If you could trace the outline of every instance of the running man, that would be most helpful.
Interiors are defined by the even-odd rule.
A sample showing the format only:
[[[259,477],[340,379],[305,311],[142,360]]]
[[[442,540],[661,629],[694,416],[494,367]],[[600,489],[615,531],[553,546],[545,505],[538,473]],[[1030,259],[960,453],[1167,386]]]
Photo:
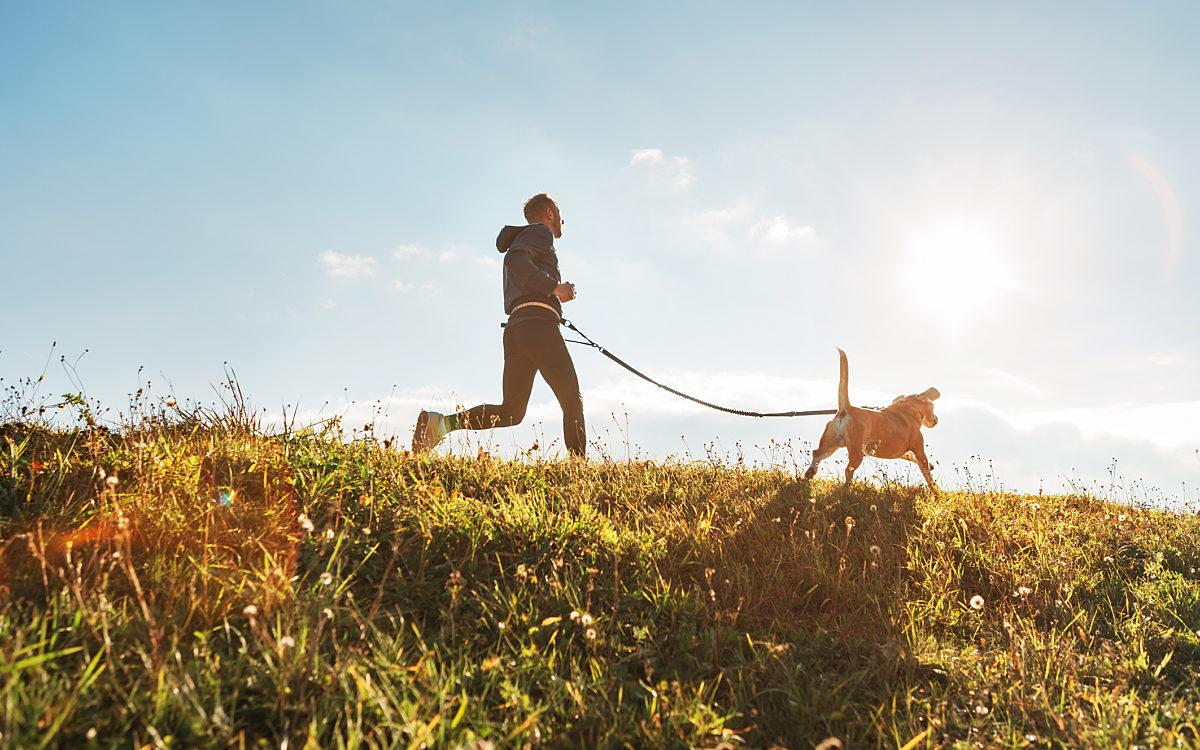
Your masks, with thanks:
[[[485,404],[451,415],[422,410],[417,418],[411,452],[418,454],[433,449],[449,431],[464,429],[485,429],[518,425],[525,415],[536,372],[540,372],[553,391],[562,410],[565,446],[570,454],[582,458],[586,452],[586,436],[582,400],[576,371],[559,329],[563,304],[576,298],[574,284],[562,282],[553,241],[561,237],[563,221],[558,205],[544,192],[527,200],[523,210],[528,226],[504,226],[496,241],[498,250],[505,255],[503,267],[504,308],[509,317],[504,329],[503,404]]]

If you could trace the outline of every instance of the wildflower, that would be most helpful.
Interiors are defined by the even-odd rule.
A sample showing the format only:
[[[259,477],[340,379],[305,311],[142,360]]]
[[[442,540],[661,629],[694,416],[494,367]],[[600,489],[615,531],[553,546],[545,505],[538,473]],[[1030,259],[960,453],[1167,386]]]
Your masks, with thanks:
[[[333,620],[333,611],[327,607],[322,609],[322,614],[326,619]]]
[[[295,640],[290,636],[284,635],[279,641],[279,645],[281,648],[291,648],[295,646]]]
[[[311,533],[314,529],[314,523],[308,518],[306,514],[301,514],[298,518],[298,522],[305,531]]]
[[[115,487],[119,482],[119,478],[115,475],[111,475],[106,478],[106,484],[110,487]]]
[[[1025,586],[1020,586],[1014,595],[1022,598],[1026,598],[1032,593],[1031,589]]]
[[[854,528],[855,524],[855,519],[851,516],[847,516],[845,520],[845,524],[847,528],[847,534]]]
[[[879,556],[881,552],[880,546],[876,545],[872,545],[869,549],[871,555],[875,556]]]
[[[457,589],[462,587],[464,583],[464,579],[459,570],[454,570],[448,578],[446,582],[446,587],[450,589]]]
[[[984,605],[984,600],[982,596],[978,595],[974,595],[970,600],[970,608],[977,610],[981,610]]]
[[[984,716],[988,714],[989,710],[986,706],[982,705],[975,705],[975,713],[979,716]]]
[[[87,731],[86,736],[88,740],[92,740],[96,738],[97,734],[97,729],[94,727],[92,727]]]
[[[870,507],[870,511],[873,513],[877,512],[877,507],[874,503]]]
[[[1105,563],[1113,563],[1115,559],[1111,556],[1106,556],[1103,558]]]
[[[1120,514],[1117,519],[1119,523],[1123,523],[1126,519],[1126,518],[1125,514]]]
[[[174,408],[177,404],[176,400],[172,398],[168,398],[165,405],[169,408]]]
[[[333,577],[331,573],[327,572],[323,572],[319,577],[319,581],[321,585],[326,586],[332,583]]]
[[[596,630],[593,628],[588,628],[585,632],[585,637],[590,641],[594,641],[597,636]]]
[[[249,604],[244,608],[243,613],[249,617],[253,618],[257,616],[258,612],[258,608],[253,604]]]
[[[587,613],[583,613],[580,617],[580,624],[585,627],[589,626],[593,623],[593,619],[591,615]]]
[[[579,623],[581,614],[576,610],[572,610],[568,618],[573,622]]]
[[[324,536],[326,540],[333,540],[335,536],[334,530],[330,528],[325,531]]]

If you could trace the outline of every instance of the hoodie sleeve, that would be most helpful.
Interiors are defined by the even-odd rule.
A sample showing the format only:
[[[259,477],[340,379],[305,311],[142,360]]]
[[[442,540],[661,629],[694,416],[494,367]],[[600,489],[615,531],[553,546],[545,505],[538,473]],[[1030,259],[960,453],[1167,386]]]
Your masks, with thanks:
[[[534,255],[552,250],[552,238],[548,230],[543,227],[541,233],[531,228],[516,238],[506,254],[504,263],[509,275],[509,279],[522,293],[549,296],[558,283],[556,279],[538,267],[533,259]]]

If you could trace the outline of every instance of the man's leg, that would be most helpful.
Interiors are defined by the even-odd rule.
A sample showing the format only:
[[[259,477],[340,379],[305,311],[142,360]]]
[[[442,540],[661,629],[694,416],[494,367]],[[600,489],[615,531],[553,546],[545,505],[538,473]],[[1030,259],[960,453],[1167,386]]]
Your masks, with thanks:
[[[565,445],[570,454],[583,458],[586,454],[586,433],[582,399],[577,374],[558,325],[551,323],[543,327],[539,322],[534,360],[541,374],[553,391],[563,413],[563,428]]]
[[[504,329],[504,365],[502,381],[503,404],[483,404],[444,418],[447,431],[462,429],[484,429],[513,426],[520,423],[525,415],[537,368],[528,354],[528,348],[524,343],[520,325]]]

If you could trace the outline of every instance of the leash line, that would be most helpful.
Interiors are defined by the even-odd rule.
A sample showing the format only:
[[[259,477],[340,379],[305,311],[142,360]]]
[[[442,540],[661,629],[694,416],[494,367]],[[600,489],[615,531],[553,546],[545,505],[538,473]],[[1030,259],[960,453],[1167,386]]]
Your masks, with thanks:
[[[677,390],[651,378],[625,362],[615,355],[595,342],[582,332],[570,321],[564,318],[560,322],[569,328],[584,339],[584,342],[566,338],[567,342],[588,346],[596,349],[605,356],[628,371],[654,385],[673,394],[698,404],[720,411],[740,416],[755,417],[789,417],[831,415],[838,413],[835,409],[796,411],[765,413],[735,409],[711,403],[700,399]]]

